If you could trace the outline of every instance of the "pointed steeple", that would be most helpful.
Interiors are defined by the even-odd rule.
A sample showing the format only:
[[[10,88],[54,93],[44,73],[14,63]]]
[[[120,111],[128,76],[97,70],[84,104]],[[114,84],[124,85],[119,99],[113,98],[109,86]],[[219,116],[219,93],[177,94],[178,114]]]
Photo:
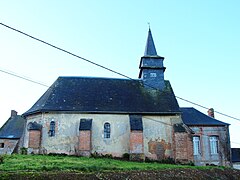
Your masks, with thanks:
[[[141,57],[140,66],[139,65],[140,70],[139,74],[139,78],[143,80],[145,86],[148,88],[163,90],[165,86],[164,75],[165,68],[163,64],[164,57],[157,55],[157,52],[154,43],[150,27],[149,28],[148,34],[147,41],[145,49],[145,52],[143,57]]]
[[[146,44],[144,56],[157,56],[157,53],[153,39],[150,27],[149,28],[148,35]]]

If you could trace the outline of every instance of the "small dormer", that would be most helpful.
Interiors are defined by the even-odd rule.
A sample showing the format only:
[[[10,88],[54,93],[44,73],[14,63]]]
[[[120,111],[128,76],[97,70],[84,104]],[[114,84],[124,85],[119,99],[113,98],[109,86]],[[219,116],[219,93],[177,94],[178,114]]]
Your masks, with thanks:
[[[164,72],[166,68],[163,65],[163,63],[164,57],[158,56],[157,53],[152,36],[152,34],[150,28],[149,28],[146,46],[144,55],[141,59],[139,68],[140,68],[139,78],[142,79],[146,88],[160,89],[161,90],[165,87],[164,76]]]

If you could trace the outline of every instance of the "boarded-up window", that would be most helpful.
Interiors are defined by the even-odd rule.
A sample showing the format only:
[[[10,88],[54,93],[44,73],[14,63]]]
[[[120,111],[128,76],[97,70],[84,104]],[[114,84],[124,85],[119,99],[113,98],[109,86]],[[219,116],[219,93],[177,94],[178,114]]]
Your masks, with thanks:
[[[39,130],[30,130],[29,133],[29,143],[28,147],[31,148],[38,148],[40,147],[41,139],[41,131]]]

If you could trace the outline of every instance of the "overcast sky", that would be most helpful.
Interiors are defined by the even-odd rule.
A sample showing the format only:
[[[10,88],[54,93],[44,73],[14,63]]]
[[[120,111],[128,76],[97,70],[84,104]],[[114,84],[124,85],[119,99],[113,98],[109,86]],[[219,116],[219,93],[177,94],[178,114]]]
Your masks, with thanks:
[[[236,0],[203,0],[199,1],[187,0],[150,0],[146,1],[128,0],[115,1],[105,0],[84,1],[78,0],[60,1],[62,0],[40,1],[12,0],[6,1],[0,0],[0,22],[10,26],[83,57],[136,79],[139,72],[138,68],[141,56],[143,56],[148,32],[148,22],[150,22],[152,32],[158,55],[165,57],[164,64],[166,68],[165,78],[170,81],[176,96],[184,98],[207,107],[213,107],[215,110],[240,119],[239,107],[240,93],[239,72],[240,62],[240,10],[240,1]],[[11,109],[17,110],[19,114],[25,113],[48,88],[10,75],[2,72],[3,70],[41,82],[49,86],[60,76],[74,76],[121,77],[112,73],[29,38],[0,25],[0,127],[9,118]],[[215,113],[217,119],[231,124],[230,129],[232,147],[240,147],[239,131],[240,127],[240,121],[225,117]],[[207,110],[179,100],[180,107],[194,107],[205,114]]]

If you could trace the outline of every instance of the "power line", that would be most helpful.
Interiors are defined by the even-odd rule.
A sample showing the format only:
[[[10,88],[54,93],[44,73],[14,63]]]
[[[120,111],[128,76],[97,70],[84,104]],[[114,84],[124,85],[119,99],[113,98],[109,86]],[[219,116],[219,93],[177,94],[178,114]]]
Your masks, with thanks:
[[[235,144],[240,145],[240,143],[235,142],[231,141],[231,143]]]
[[[51,44],[47,42],[32,36],[28,34],[16,29],[2,23],[0,23],[0,25],[4,26],[19,33],[29,37],[35,40],[45,44],[59,50],[64,52],[68,54],[83,60],[87,62],[92,64],[109,71],[124,77],[129,79],[133,80],[135,79],[133,79],[128,76],[111,69],[104,66],[96,63],[92,61],[77,55],[61,48]]]
[[[33,80],[32,80],[29,78],[28,78],[18,75],[15,73],[0,69],[0,71],[9,75],[11,75],[18,78],[31,82],[45,87],[49,87],[49,86],[37,81]]]
[[[206,109],[210,109],[204,106],[193,102],[183,98],[176,96],[175,97],[177,98],[184,101],[192,104],[200,107]],[[214,112],[227,117],[229,118],[233,118],[232,119],[240,121],[240,119],[226,114],[224,113],[222,113],[218,111],[214,110]]]
[[[128,76],[111,69],[99,64],[87,59],[70,52],[70,51],[65,50],[61,48],[51,44],[47,42],[32,36],[28,34],[14,28],[9,26],[2,23],[0,23],[0,25],[1,25],[19,33],[29,37],[35,40],[45,44],[61,51],[78,58],[83,60],[87,62],[97,66],[106,70],[114,73],[131,80],[136,81],[136,80]],[[209,109],[208,108],[204,106],[197,103],[195,103],[186,99],[176,96],[175,97],[177,98],[184,101],[189,103],[200,107],[205,109]],[[215,111],[215,113],[217,113],[232,119],[240,121],[240,119],[226,114],[224,113],[218,112],[220,111]],[[24,79],[28,81],[30,81],[34,83],[42,85],[46,87],[50,87],[48,86],[43,84],[35,81],[33,81],[29,79],[21,77],[18,77]],[[152,88],[156,90],[158,90],[158,89],[149,85],[145,83],[143,84],[145,85]],[[13,75],[17,77],[19,76],[17,75],[11,74]],[[5,72],[6,73],[10,74],[11,73]]]

